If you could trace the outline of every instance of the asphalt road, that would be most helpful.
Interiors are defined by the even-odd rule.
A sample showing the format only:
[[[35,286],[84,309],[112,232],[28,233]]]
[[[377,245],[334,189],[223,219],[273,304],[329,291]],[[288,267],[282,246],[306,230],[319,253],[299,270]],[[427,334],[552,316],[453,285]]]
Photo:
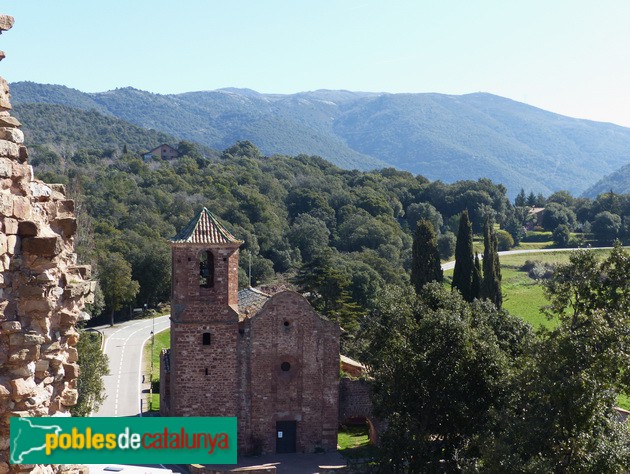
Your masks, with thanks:
[[[141,408],[142,356],[142,349],[145,341],[150,340],[152,328],[154,324],[156,334],[170,327],[169,315],[155,318],[131,321],[117,324],[113,327],[101,327],[97,329],[105,335],[104,352],[109,358],[110,375],[104,377],[105,386],[107,397],[102,406],[93,416],[116,416],[120,417],[137,416],[141,413],[142,409],[146,410],[146,406]]]
[[[504,251],[498,252],[499,256],[506,255],[512,255],[532,253],[558,252],[562,252],[573,251],[578,250],[578,248],[556,248],[552,249],[534,249],[518,250]],[[453,269],[455,265],[455,261],[451,261],[441,265],[442,270],[448,270]],[[587,250],[610,249],[614,247],[585,247],[581,249]],[[480,258],[484,258],[482,254],[479,254]]]
[[[109,356],[110,370],[110,375],[104,378],[107,396],[106,400],[94,416],[138,416],[145,407],[141,407],[142,357],[142,349],[144,342],[150,339],[154,323],[156,334],[170,327],[169,316],[155,317],[155,321],[148,319],[120,323],[113,327],[102,327],[98,329],[105,335],[104,352]],[[511,255],[533,253],[572,251],[578,249],[572,248],[570,249],[536,249],[505,251],[499,253],[499,255]],[[455,261],[442,264],[442,269],[446,270],[454,268]],[[600,247],[609,250],[612,247]],[[593,250],[597,248],[587,248]]]

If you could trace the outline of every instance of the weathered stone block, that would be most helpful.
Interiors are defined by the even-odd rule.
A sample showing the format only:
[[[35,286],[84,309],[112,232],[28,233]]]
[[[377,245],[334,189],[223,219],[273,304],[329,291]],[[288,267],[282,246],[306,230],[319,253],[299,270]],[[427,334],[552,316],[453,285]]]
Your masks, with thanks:
[[[44,359],[41,359],[36,362],[36,366],[35,370],[37,373],[41,373],[46,372],[49,368],[50,363],[49,361]]]
[[[16,144],[6,140],[0,140],[0,156],[9,158],[14,159],[19,159],[20,153],[20,146]],[[2,107],[2,95],[1,91],[2,85],[0,80],[0,107]]]
[[[7,252],[7,248],[8,250],[7,243],[7,236],[4,234],[0,234],[0,255],[8,253]]]
[[[59,227],[63,236],[67,238],[72,236],[76,234],[77,228],[77,223],[75,218],[63,218],[65,219],[60,219],[55,222]]]
[[[49,186],[44,183],[35,181],[30,183],[30,187],[33,197],[41,201],[47,200],[51,198],[54,192]]]
[[[56,192],[64,196],[64,198],[66,194],[66,190],[65,185],[57,183],[52,183],[54,184],[48,184],[48,186]]]
[[[12,194],[5,192],[0,194],[0,215],[9,216],[13,216],[13,209],[14,203]]]
[[[14,23],[14,19],[12,16],[6,15],[0,15],[0,31],[6,31],[12,28]]]
[[[37,281],[41,283],[50,283],[56,281],[57,279],[53,270],[51,269],[50,269],[43,272],[37,276]]]
[[[14,400],[18,401],[33,394],[37,387],[33,377],[25,379],[21,378],[11,380],[12,391],[12,395]]]
[[[9,159],[5,158],[0,158],[0,177],[3,178],[8,178],[12,176],[12,169],[13,161]]]
[[[12,178],[15,180],[24,179],[31,180],[31,175],[32,173],[31,168],[28,164],[24,164],[16,162],[13,162],[12,171]]]
[[[22,144],[24,141],[24,133],[20,130],[16,128],[12,127],[0,127],[0,139],[7,140],[13,142],[17,144]]]
[[[13,204],[13,210],[12,215],[19,220],[25,220],[30,219],[32,210],[32,206],[30,201],[28,198],[21,196],[12,196]]]
[[[76,348],[74,347],[70,347],[67,349],[68,357],[68,362],[73,363],[77,362],[78,360],[78,352]]]
[[[86,280],[90,279],[91,275],[91,266],[87,265],[72,265],[67,268],[67,275],[76,275],[80,279]]]
[[[9,217],[5,217],[3,221],[4,231],[5,234],[9,235],[13,235],[17,234],[18,230],[18,221],[14,219]]]
[[[65,378],[68,379],[74,379],[79,377],[80,370],[78,365],[76,364],[70,363],[66,364],[64,363],[63,365],[65,373]]]
[[[68,284],[65,289],[64,293],[64,297],[69,298],[76,298],[85,295],[89,294],[91,290],[91,281],[75,281]]]
[[[28,150],[25,146],[21,145],[20,147],[19,145],[18,156],[18,160],[21,162],[27,162],[29,154],[28,155]]]
[[[19,332],[22,330],[21,323],[18,321],[6,321],[2,323],[1,323],[0,327],[2,332],[2,334],[10,334],[14,333]]]
[[[55,236],[51,237],[34,237],[24,238],[22,241],[22,249],[24,253],[27,253],[42,256],[54,256],[58,254],[62,251],[62,245],[60,239]]]
[[[5,79],[0,77],[0,109],[5,110],[9,110],[12,108],[10,103],[10,99],[9,88],[7,81]]]
[[[75,389],[64,389],[61,395],[61,397],[60,402],[65,406],[72,406],[76,405],[78,398],[78,391]]]
[[[0,114],[0,126],[3,127],[21,127],[21,123],[16,118],[12,117],[6,113],[3,114],[5,115]]]
[[[8,235],[7,238],[7,252],[9,255],[13,255],[19,252],[19,248],[20,240],[16,235]]]
[[[22,237],[33,237],[37,236],[39,232],[39,228],[38,224],[32,221],[23,221],[18,223],[18,234]]]

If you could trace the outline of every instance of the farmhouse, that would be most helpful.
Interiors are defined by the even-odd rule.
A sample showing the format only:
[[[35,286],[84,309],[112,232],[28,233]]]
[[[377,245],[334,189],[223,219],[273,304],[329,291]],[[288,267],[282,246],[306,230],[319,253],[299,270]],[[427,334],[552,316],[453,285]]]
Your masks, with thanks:
[[[251,290],[242,293],[243,309],[239,308],[238,289],[238,261],[240,241],[230,234],[214,215],[204,208],[172,241],[172,293],[171,348],[162,354],[160,384],[161,401],[160,408],[162,416],[236,416],[238,420],[238,443],[240,453],[278,453],[332,451],[336,449],[339,414],[340,361],[339,346],[340,326],[319,316],[304,297],[292,291],[283,291],[270,297]]]
[[[166,160],[171,160],[176,158],[180,155],[177,150],[171,146],[167,144],[161,144],[161,145],[147,152],[142,154],[142,158],[146,161],[155,158]]]

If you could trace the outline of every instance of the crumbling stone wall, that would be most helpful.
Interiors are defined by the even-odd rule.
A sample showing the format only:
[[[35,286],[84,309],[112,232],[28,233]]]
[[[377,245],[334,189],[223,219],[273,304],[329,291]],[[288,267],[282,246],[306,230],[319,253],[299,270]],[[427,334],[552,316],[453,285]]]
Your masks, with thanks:
[[[11,417],[42,416],[69,416],[69,408],[77,403],[78,354],[75,347],[79,336],[74,325],[82,315],[84,305],[92,290],[89,267],[76,264],[76,256],[73,251],[73,236],[76,230],[73,201],[66,199],[63,185],[48,185],[34,178],[32,169],[27,162],[28,155],[19,121],[10,116],[8,83],[0,77],[0,439],[0,473],[29,471],[50,473],[77,469],[72,467],[15,465],[9,465],[9,422]],[[13,17],[0,15],[0,32],[10,29],[13,24]],[[5,56],[0,51],[0,60]]]
[[[375,417],[373,413],[372,394],[372,386],[370,382],[366,380],[356,380],[344,377],[340,381],[339,406],[339,420],[341,423],[354,420],[365,419],[369,425],[369,435],[371,443],[378,444],[379,434],[385,431],[388,423]]]

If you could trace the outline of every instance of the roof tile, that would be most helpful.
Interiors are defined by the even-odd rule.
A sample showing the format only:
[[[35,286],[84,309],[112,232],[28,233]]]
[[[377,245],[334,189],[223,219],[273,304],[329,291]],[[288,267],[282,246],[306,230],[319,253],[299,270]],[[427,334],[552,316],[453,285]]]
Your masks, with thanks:
[[[177,243],[219,244],[229,244],[231,243],[240,244],[244,243],[236,238],[218,221],[220,220],[204,207],[195,218],[192,219],[187,226],[174,237],[170,242]]]

